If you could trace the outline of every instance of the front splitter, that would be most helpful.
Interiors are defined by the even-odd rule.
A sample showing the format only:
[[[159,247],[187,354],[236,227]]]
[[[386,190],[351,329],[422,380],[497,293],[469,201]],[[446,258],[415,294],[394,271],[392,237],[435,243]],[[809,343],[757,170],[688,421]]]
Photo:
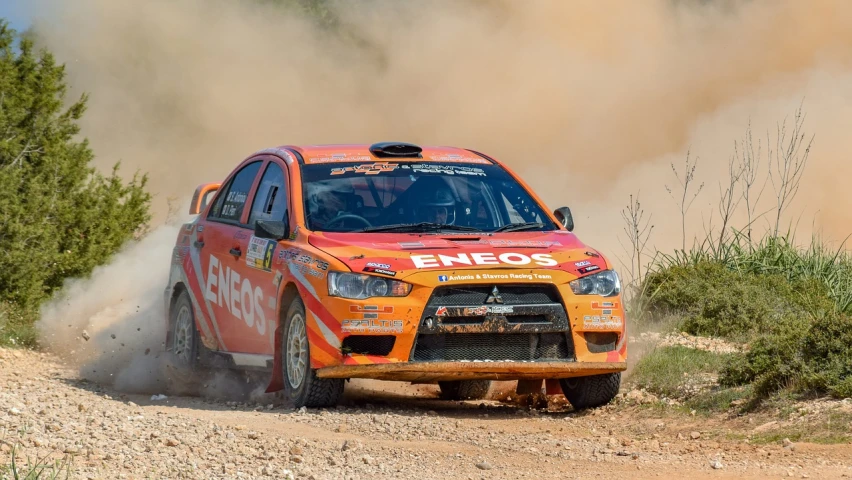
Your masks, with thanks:
[[[554,379],[621,372],[627,369],[626,362],[428,362],[416,363],[406,362],[400,363],[361,365],[344,365],[320,368],[315,372],[319,378],[363,378],[396,381],[425,382],[480,379],[497,380]]]

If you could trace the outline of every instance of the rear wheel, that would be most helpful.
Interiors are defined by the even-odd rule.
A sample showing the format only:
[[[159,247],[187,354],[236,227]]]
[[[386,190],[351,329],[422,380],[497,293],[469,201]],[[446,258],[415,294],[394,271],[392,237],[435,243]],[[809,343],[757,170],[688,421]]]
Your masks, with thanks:
[[[188,292],[184,289],[178,295],[170,311],[170,334],[171,340],[167,350],[171,359],[165,366],[170,388],[179,393],[188,393],[193,391],[202,370],[199,364],[200,336],[197,330],[194,313]]]
[[[310,367],[310,347],[307,335],[307,328],[304,305],[300,299],[296,298],[291,305],[286,316],[283,332],[282,347],[282,368],[284,375],[284,394],[298,408],[303,406],[313,408],[334,406],[339,402],[344,390],[345,379],[323,379],[316,376],[315,370]]]
[[[485,398],[490,390],[491,384],[491,380],[463,380],[459,381],[438,381],[441,392],[441,398],[448,400],[477,400]]]
[[[606,374],[572,378],[560,379],[560,385],[564,395],[575,410],[579,410],[598,407],[609,403],[618,393],[620,385],[621,372]]]

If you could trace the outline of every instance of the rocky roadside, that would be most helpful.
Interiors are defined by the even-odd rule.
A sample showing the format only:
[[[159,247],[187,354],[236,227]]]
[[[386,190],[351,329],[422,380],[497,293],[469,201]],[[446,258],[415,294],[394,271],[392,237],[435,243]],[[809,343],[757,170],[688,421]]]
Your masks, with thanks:
[[[599,478],[625,474],[632,478],[663,478],[674,475],[701,478],[841,478],[852,475],[852,450],[847,446],[789,445],[754,445],[729,439],[721,426],[639,414],[632,402],[621,400],[610,406],[582,413],[572,412],[564,402],[552,401],[548,409],[537,410],[500,402],[443,402],[427,397],[376,394],[374,398],[348,400],[343,407],[325,410],[294,410],[282,405],[245,403],[187,397],[153,397],[149,395],[126,395],[78,379],[74,371],[65,368],[46,354],[0,348],[0,478],[12,478],[8,468],[14,447],[18,464],[57,461],[70,468],[70,478],[94,479],[109,478],[267,479],[296,478],[317,479],[532,478]]]

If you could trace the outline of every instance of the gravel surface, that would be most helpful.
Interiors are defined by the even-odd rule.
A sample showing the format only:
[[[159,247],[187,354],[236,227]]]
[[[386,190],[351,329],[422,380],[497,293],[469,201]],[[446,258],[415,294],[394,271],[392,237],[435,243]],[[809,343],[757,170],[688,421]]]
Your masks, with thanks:
[[[23,472],[40,459],[42,464],[57,460],[71,470],[69,478],[98,479],[188,478],[197,479],[365,479],[384,478],[407,479],[456,478],[464,479],[521,478],[668,478],[852,478],[852,449],[847,445],[814,445],[787,441],[757,446],[733,438],[731,427],[754,429],[754,425],[685,416],[670,419],[665,411],[643,408],[623,395],[614,404],[593,411],[573,412],[560,396],[551,398],[546,409],[533,409],[520,402],[498,401],[445,402],[437,400],[435,387],[383,382],[351,382],[342,406],[326,410],[294,410],[278,402],[260,404],[208,398],[124,394],[80,379],[74,370],[63,367],[55,358],[43,353],[0,349],[0,478],[13,478],[9,472],[13,449]]]

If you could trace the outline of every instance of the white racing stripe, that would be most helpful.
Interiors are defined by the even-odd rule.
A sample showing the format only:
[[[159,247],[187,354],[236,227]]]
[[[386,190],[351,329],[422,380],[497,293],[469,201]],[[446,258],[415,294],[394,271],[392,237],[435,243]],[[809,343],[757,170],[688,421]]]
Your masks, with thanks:
[[[328,328],[317,316],[314,312],[309,310],[310,313],[313,317],[323,336],[327,343],[328,343],[336,349],[338,349],[342,346],[336,335],[328,329]]]

